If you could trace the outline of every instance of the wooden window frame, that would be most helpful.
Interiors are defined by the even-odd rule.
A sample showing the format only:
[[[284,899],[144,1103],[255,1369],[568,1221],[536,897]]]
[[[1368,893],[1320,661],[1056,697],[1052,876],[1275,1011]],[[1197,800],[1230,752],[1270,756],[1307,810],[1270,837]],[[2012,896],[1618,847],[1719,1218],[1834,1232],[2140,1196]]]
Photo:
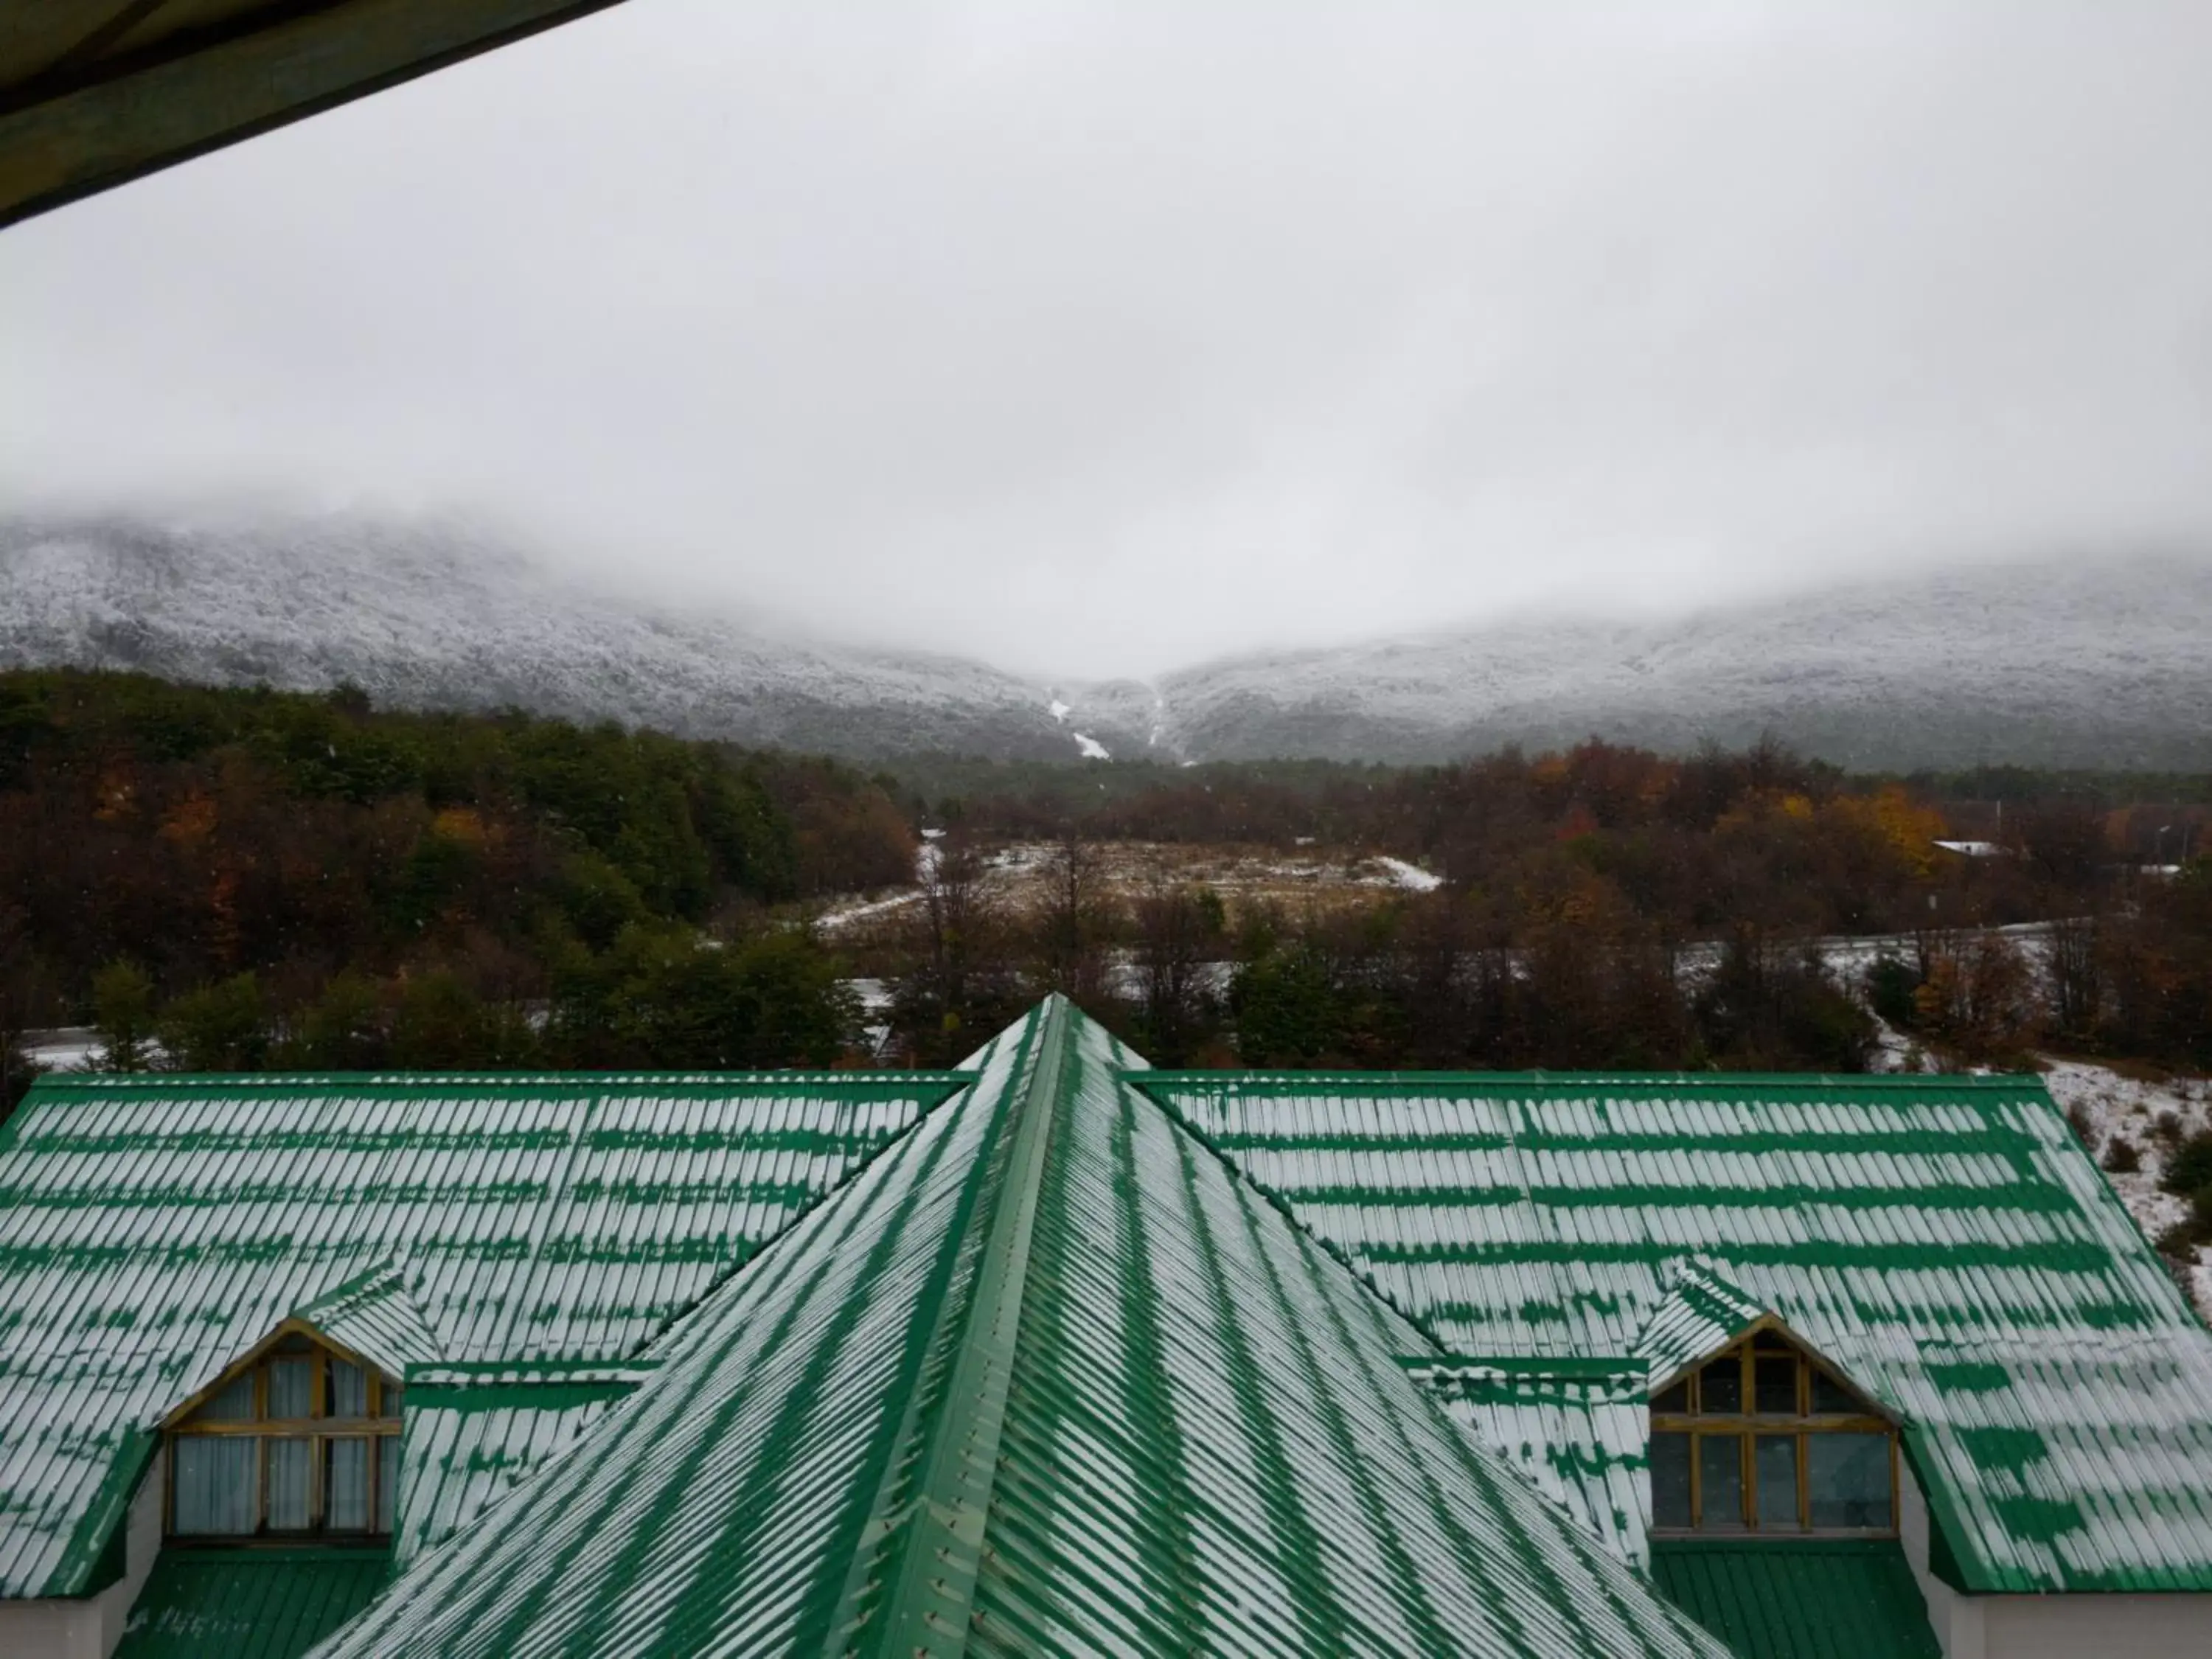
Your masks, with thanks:
[[[164,1540],[195,1546],[387,1543],[392,1534],[376,1527],[383,1506],[381,1441],[399,1437],[403,1421],[386,1394],[404,1395],[403,1387],[373,1364],[300,1322],[289,1321],[177,1409],[163,1425]],[[254,1529],[244,1534],[178,1533],[176,1527],[178,1444],[185,1438],[219,1438],[240,1435],[256,1437]],[[330,1443],[343,1440],[367,1441],[366,1528],[333,1528],[328,1525],[325,1471]],[[276,1530],[269,1525],[270,1441],[301,1440],[307,1445],[307,1526],[304,1528]],[[310,1358],[309,1416],[279,1419],[268,1417],[270,1372],[274,1364]],[[330,1417],[330,1366],[335,1362],[357,1366],[365,1375],[368,1415],[339,1419]],[[252,1416],[235,1420],[193,1420],[201,1409],[245,1376],[252,1376]]]
[[[1683,1434],[1687,1446],[1691,1525],[1661,1527],[1654,1522],[1652,1536],[1669,1539],[1797,1540],[1817,1538],[1893,1538],[1899,1535],[1901,1470],[1897,1423],[1866,1401],[1863,1392],[1771,1318],[1756,1323],[1724,1346],[1669,1377],[1653,1392],[1649,1432]],[[1889,1480],[1889,1524],[1881,1528],[1814,1527],[1811,1519],[1812,1490],[1808,1453],[1813,1437],[1831,1433],[1878,1434],[1886,1438]],[[1756,1451],[1760,1438],[1793,1437],[1796,1446],[1796,1522],[1791,1528],[1760,1528]],[[1738,1445],[1740,1508],[1736,1526],[1709,1528],[1704,1510],[1704,1439],[1732,1437]],[[1757,1412],[1756,1360],[1786,1356],[1796,1360],[1796,1412],[1787,1413]],[[1738,1412],[1708,1413],[1701,1410],[1704,1372],[1733,1358],[1740,1364]],[[1856,1411],[1814,1413],[1812,1397],[1815,1376],[1824,1376],[1859,1406]],[[1678,1387],[1685,1388],[1684,1410],[1661,1410],[1655,1402]]]

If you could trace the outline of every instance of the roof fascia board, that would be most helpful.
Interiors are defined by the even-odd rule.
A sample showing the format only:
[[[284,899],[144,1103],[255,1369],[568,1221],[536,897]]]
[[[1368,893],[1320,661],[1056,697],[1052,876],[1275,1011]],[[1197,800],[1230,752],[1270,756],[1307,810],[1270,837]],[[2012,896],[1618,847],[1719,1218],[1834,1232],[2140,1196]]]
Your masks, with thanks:
[[[1389,1071],[1177,1070],[1122,1068],[1115,1075],[1149,1093],[1153,1087],[1235,1087],[1261,1092],[1285,1091],[1432,1092],[1442,1087],[1491,1091],[1522,1087],[1582,1091],[1609,1086],[1684,1089],[1698,1091],[1814,1091],[1844,1087],[1856,1094],[1873,1091],[1916,1092],[2045,1091],[2043,1078],[2033,1073],[1974,1075],[1860,1073],[1521,1071]]]
[[[617,0],[274,0],[222,28],[180,31],[137,52],[88,63],[77,73],[49,74],[13,90],[0,109],[0,228],[399,83],[603,9]]]
[[[721,1072],[525,1072],[483,1073],[404,1072],[122,1073],[47,1072],[34,1079],[23,1103],[43,1097],[150,1091],[170,1095],[186,1089],[302,1094],[343,1088],[397,1089],[415,1095],[562,1090],[615,1095],[633,1088],[678,1087],[737,1093],[804,1094],[813,1089],[878,1090],[895,1096],[941,1089],[934,1104],[975,1082],[978,1073],[970,1068],[907,1071],[764,1070]]]

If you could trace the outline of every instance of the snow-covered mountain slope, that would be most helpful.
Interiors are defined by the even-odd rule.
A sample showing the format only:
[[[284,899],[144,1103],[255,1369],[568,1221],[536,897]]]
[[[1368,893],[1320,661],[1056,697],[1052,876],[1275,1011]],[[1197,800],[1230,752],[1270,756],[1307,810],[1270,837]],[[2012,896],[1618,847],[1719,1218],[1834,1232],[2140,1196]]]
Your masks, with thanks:
[[[577,584],[487,538],[447,526],[337,518],[225,526],[167,525],[116,518],[0,521],[0,666],[61,664],[140,669],[179,678],[317,690],[349,680],[395,706],[480,708],[509,704],[580,720],[614,719],[693,735],[878,760],[934,750],[1008,758],[1181,761],[1291,757],[1434,761],[1517,743],[1540,749],[1597,735],[1680,752],[1708,741],[1739,746],[1769,732],[1814,755],[1861,767],[1954,766],[1984,762],[2186,769],[2212,764],[2212,561],[2150,560],[1976,568],[1641,625],[1537,618],[1337,649],[1255,654],[1175,672],[1160,680],[1045,684],[956,656],[797,643],[709,613],[673,614]]]
[[[694,736],[878,759],[920,751],[1074,761],[1085,752],[1075,730],[1110,752],[1142,750],[1148,732],[1089,708],[1073,724],[1054,720],[1047,688],[959,657],[793,644],[709,616],[661,612],[567,580],[498,543],[453,526],[328,518],[248,527],[164,525],[111,518],[0,522],[0,666],[70,665],[140,670],[191,681],[319,690],[349,681],[396,707],[478,708],[510,705],[581,720],[615,720]]]
[[[1856,767],[1963,766],[1987,761],[2102,767],[2195,768],[2212,764],[2212,561],[2145,558],[1972,568],[1640,625],[1530,619],[1449,634],[1332,649],[1248,656],[1171,674],[1160,682],[1169,743],[1205,759],[1314,756],[1346,759],[1436,760],[1518,743],[1545,749],[1595,735],[1680,751],[1709,740],[1735,747],[1770,732],[1806,752]]]

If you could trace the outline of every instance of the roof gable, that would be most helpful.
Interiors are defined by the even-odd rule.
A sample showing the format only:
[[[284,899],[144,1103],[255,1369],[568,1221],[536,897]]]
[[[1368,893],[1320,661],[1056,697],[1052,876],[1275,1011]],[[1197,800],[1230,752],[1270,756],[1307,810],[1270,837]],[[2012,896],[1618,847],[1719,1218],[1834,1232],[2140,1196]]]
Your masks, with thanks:
[[[1449,1424],[1399,1368],[1395,1355],[1412,1334],[1337,1263],[1116,1073],[1132,1057],[1055,1000],[987,1050],[979,1081],[721,1288],[664,1345],[660,1370],[560,1459],[408,1571],[321,1656],[842,1651],[1008,1654],[1085,1650],[1159,1656],[1256,1648],[1719,1655],[1720,1648]]]
[[[283,1320],[312,1307],[370,1346],[460,1360],[626,1358],[966,1079],[956,1073],[766,1073],[720,1076],[252,1077],[44,1078],[0,1132],[0,1595],[82,1594],[149,1453],[143,1431]]]
[[[1667,1314],[1683,1258],[1700,1255],[1740,1302],[1710,1330],[1753,1308],[1771,1312],[1894,1417],[1962,1588],[1975,1591],[2212,1589],[2212,1342],[2039,1083],[2032,1079],[1147,1073],[1137,1080],[1291,1211],[1448,1352],[1477,1356],[1600,1357],[1632,1352],[1647,1333],[1668,1352],[1689,1352],[1702,1315],[1692,1297]]]
[[[1647,1364],[1652,1393],[1666,1388],[1688,1370],[1771,1316],[1771,1313],[1709,1262],[1693,1260],[1683,1265],[1670,1291],[1637,1336],[1634,1351]]]
[[[387,1262],[373,1267],[303,1306],[295,1317],[353,1358],[369,1364],[395,1380],[402,1379],[410,1366],[426,1364],[442,1357],[441,1342],[407,1291],[404,1278],[396,1266]]]

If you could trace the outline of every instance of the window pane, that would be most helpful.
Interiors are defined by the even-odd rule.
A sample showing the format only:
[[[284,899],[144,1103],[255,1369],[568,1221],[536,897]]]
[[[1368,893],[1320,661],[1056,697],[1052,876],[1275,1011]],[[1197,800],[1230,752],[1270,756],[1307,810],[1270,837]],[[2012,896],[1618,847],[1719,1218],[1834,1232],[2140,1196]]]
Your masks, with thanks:
[[[387,1534],[393,1531],[398,1486],[400,1436],[383,1436],[378,1439],[379,1463],[376,1531]]]
[[[1754,1360],[1755,1411],[1763,1414],[1796,1415],[1798,1412],[1797,1392],[1798,1364],[1795,1358],[1759,1355]]]
[[[1797,1440],[1795,1435],[1758,1437],[1755,1448],[1756,1511],[1761,1531],[1799,1531],[1797,1463]]]
[[[325,1442],[325,1485],[326,1527],[338,1530],[368,1530],[370,1519],[369,1469],[370,1442],[365,1437],[334,1437]]]
[[[404,1409],[404,1389],[400,1383],[387,1382],[381,1387],[380,1414],[386,1418],[396,1419],[401,1416]]]
[[[1814,1366],[1811,1386],[1811,1409],[1814,1414],[1863,1414],[1865,1409],[1850,1394],[1818,1368]]]
[[[304,1437],[270,1438],[267,1442],[267,1487],[268,1523],[271,1530],[301,1531],[310,1526],[309,1486],[311,1442]]]
[[[250,1370],[232,1382],[194,1413],[192,1420],[222,1421],[247,1421],[253,1418],[253,1376]]]
[[[1700,1392],[1700,1409],[1704,1413],[1739,1414],[1743,1409],[1741,1363],[1734,1355],[1706,1365],[1701,1372]]]
[[[368,1380],[366,1373],[361,1367],[333,1357],[330,1363],[330,1389],[328,1414],[332,1418],[359,1419],[368,1415]]]
[[[273,1361],[270,1367],[267,1395],[267,1416],[273,1420],[305,1419],[311,1415],[313,1360],[295,1358]]]
[[[1812,1524],[1818,1528],[1888,1528],[1891,1525],[1891,1462],[1888,1435],[1871,1433],[1820,1433],[1808,1436],[1807,1469]]]
[[[1686,1413],[1688,1410],[1688,1382],[1685,1379],[1652,1398],[1651,1406],[1653,1411],[1663,1413]]]
[[[1745,1531],[1741,1462],[1742,1436],[1699,1436],[1698,1440],[1701,1488],[1700,1527],[1706,1531]]]
[[[206,1436],[181,1434],[175,1439],[173,1530],[179,1534],[240,1535],[255,1531],[258,1517],[258,1437],[243,1435]]]
[[[1651,1436],[1650,1455],[1654,1527],[1688,1528],[1692,1523],[1690,1473],[1690,1436],[1685,1433],[1662,1432]]]

